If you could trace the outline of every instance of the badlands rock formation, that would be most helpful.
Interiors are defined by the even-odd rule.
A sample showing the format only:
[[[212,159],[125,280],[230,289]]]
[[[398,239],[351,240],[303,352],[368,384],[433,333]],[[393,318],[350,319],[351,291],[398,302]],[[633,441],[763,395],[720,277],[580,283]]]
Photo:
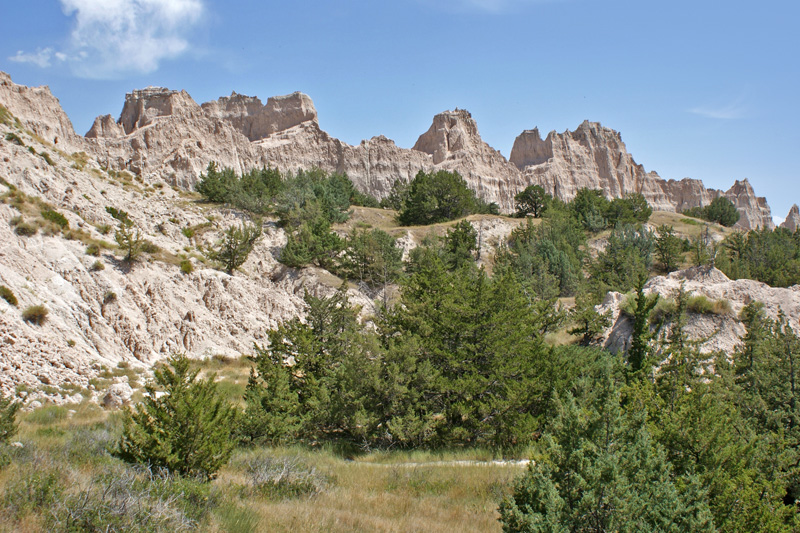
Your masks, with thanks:
[[[0,393],[6,394],[21,385],[34,389],[44,386],[64,390],[91,389],[91,379],[123,362],[134,367],[145,367],[173,353],[184,352],[195,358],[219,355],[235,356],[252,352],[253,342],[264,342],[265,332],[278,322],[302,314],[304,289],[321,295],[333,292],[335,283],[321,281],[327,274],[311,269],[287,270],[274,259],[285,242],[284,231],[271,223],[241,271],[233,277],[203,265],[198,247],[213,243],[227,227],[240,222],[241,214],[187,200],[181,191],[159,182],[150,187],[136,181],[115,180],[92,157],[85,163],[37,140],[37,136],[10,125],[0,125],[0,196],[12,193],[45,201],[67,217],[70,229],[82,231],[91,239],[113,243],[113,233],[103,233],[117,224],[104,207],[112,206],[126,210],[146,238],[162,249],[163,260],[147,260],[129,267],[106,248],[97,256],[87,255],[85,243],[56,234],[16,235],[10,222],[21,213],[9,205],[0,202],[0,285],[10,288],[18,300],[17,307],[0,298]],[[39,326],[22,320],[22,310],[34,305],[44,305],[49,312],[46,322]],[[367,315],[373,312],[372,298],[351,290],[351,298]],[[175,263],[180,256],[189,257],[196,270],[184,275]],[[187,239],[181,229],[205,224],[206,232]],[[84,398],[69,394],[62,397],[49,395],[53,401],[79,401]],[[15,133],[26,147],[4,139],[7,133]],[[27,147],[48,152],[52,165]]]
[[[85,137],[76,134],[68,117],[47,87],[29,88],[14,84],[7,74],[0,73],[0,104],[12,114],[0,127],[0,196],[11,193],[45,201],[67,217],[71,229],[83,232],[82,240],[113,241],[107,230],[116,224],[106,210],[107,205],[126,210],[145,237],[161,249],[161,258],[128,267],[105,247],[98,257],[87,255],[85,243],[56,234],[17,235],[9,222],[20,213],[5,202],[0,207],[0,284],[11,289],[19,301],[16,307],[0,298],[0,391],[7,393],[22,384],[34,389],[49,386],[51,400],[82,401],[80,393],[53,397],[52,389],[91,391],[90,380],[121,362],[144,368],[176,351],[195,357],[248,353],[276,323],[303,313],[302,292],[330,293],[338,283],[328,273],[309,268],[299,271],[282,267],[275,259],[286,239],[283,230],[268,222],[265,234],[240,272],[232,276],[204,267],[199,249],[215,241],[225,229],[240,222],[241,213],[197,203],[185,194],[211,160],[240,172],[267,165],[288,170],[315,167],[347,173],[362,190],[382,198],[397,179],[410,180],[419,170],[456,169],[485,200],[497,202],[505,211],[513,210],[513,195],[534,182],[568,200],[579,187],[598,187],[611,197],[639,190],[659,209],[676,210],[706,202],[723,193],[733,200],[742,213],[743,227],[769,226],[769,209],[744,180],[725,193],[705,189],[698,180],[664,181],[635,163],[616,132],[587,121],[574,132],[550,133],[543,141],[536,130],[521,134],[509,161],[481,140],[475,120],[464,109],[440,113],[412,149],[403,149],[381,135],[352,147],[321,130],[312,101],[301,93],[268,99],[265,105],[256,98],[235,94],[199,106],[186,92],[152,87],[128,94],[120,118],[99,117]],[[750,290],[758,298],[782,298],[791,303],[786,313],[797,318],[793,290],[765,288],[755,282],[704,282],[696,290],[715,290],[736,303]],[[473,221],[482,236],[482,255],[511,230],[511,223],[478,217]],[[48,320],[40,326],[23,321],[20,311],[36,304],[49,309]],[[368,317],[376,296],[352,289],[349,297]],[[184,275],[176,263],[183,257],[191,258],[195,271]],[[182,231],[190,226],[207,228],[189,239]],[[410,231],[402,240],[407,249],[416,244]],[[5,138],[12,132],[25,146]],[[114,172],[130,171],[129,180]],[[98,401],[104,391],[92,391]]]
[[[66,115],[46,87],[32,89],[14,84],[6,74],[0,74],[0,100],[26,127],[66,151],[86,151],[102,165],[115,170],[127,170],[149,182],[165,181],[183,188],[191,188],[211,160],[240,172],[256,167],[271,166],[289,171],[316,166],[332,172],[346,172],[361,190],[380,198],[386,196],[395,180],[409,180],[420,170],[457,170],[480,196],[508,213],[514,210],[513,196],[530,184],[540,184],[549,192],[567,201],[582,187],[599,188],[610,198],[640,191],[656,210],[676,211],[707,204],[720,195],[730,198],[741,212],[739,228],[773,227],[770,210],[764,198],[757,197],[747,180],[737,181],[729,191],[706,189],[699,180],[663,180],[654,172],[647,172],[628,154],[620,134],[597,123],[585,122],[574,131],[550,132],[543,140],[536,129],[525,131],[516,139],[509,161],[481,140],[476,123],[467,111],[457,109],[436,115],[431,126],[411,149],[398,148],[393,141],[379,135],[352,147],[321,130],[312,100],[302,93],[270,98],[264,106],[258,98],[235,94],[199,106],[186,92],[153,87],[128,93],[120,117],[99,116],[85,138],[75,134]]]
[[[785,228],[793,232],[797,231],[798,228],[800,228],[800,209],[797,204],[793,204],[785,220],[781,223],[780,227]]]
[[[766,315],[773,319],[777,319],[779,312],[783,312],[792,324],[797,324],[800,319],[800,285],[784,288],[774,288],[760,282],[746,279],[730,280],[718,269],[711,267],[696,267],[653,278],[646,283],[645,294],[657,293],[664,298],[674,298],[682,285],[687,294],[703,295],[712,300],[728,300],[731,308],[730,313],[721,315],[708,314],[704,315],[693,314],[685,330],[691,340],[706,340],[700,350],[708,353],[717,351],[730,354],[739,346],[746,331],[738,317],[743,307],[754,301],[764,303]],[[597,308],[599,312],[610,312],[613,326],[607,333],[604,346],[614,352],[628,349],[632,330],[632,319],[619,311],[624,295],[612,292],[608,294],[602,305]]]

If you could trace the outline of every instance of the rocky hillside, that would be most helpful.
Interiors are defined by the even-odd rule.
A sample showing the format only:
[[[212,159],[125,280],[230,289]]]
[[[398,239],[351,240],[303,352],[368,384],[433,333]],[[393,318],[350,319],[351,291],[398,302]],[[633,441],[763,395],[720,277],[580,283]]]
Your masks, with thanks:
[[[690,339],[704,341],[700,349],[706,352],[719,351],[730,354],[739,346],[746,331],[738,317],[744,306],[755,301],[763,303],[766,315],[775,320],[782,311],[793,325],[800,321],[800,284],[787,288],[776,288],[757,281],[745,279],[730,280],[718,269],[711,267],[696,267],[650,279],[643,290],[647,294],[657,294],[664,299],[674,299],[682,286],[687,294],[706,297],[709,301],[718,303],[716,312],[692,313],[687,322],[686,333]],[[597,311],[610,313],[613,325],[607,333],[604,346],[614,352],[628,348],[632,329],[632,319],[620,310],[627,296],[612,291]]]
[[[267,222],[264,236],[241,269],[233,277],[205,265],[202,249],[219,238],[223,230],[239,222],[240,214],[198,202],[195,197],[159,181],[146,184],[132,175],[104,169],[91,155],[68,155],[57,147],[67,144],[60,139],[56,146],[43,141],[39,135],[56,130],[43,128],[36,133],[15,127],[12,120],[0,126],[0,285],[10,289],[17,301],[15,305],[0,298],[0,390],[7,392],[20,385],[38,389],[52,401],[78,400],[64,391],[92,390],[92,379],[121,363],[143,368],[172,353],[183,352],[195,357],[252,353],[253,342],[262,342],[266,331],[278,323],[301,313],[303,292],[330,293],[341,283],[326,272],[311,268],[298,271],[285,268],[274,259],[286,240],[283,230]],[[144,237],[154,245],[141,261],[129,266],[116,254],[113,234],[118,222],[105,210],[109,206],[126,211]],[[42,324],[23,319],[25,309],[41,305],[48,311]],[[352,289],[349,297],[368,314],[372,311],[372,298]],[[65,228],[44,219],[41,212],[54,209],[66,218]],[[185,274],[178,265],[187,258],[194,270]],[[35,228],[35,234],[19,230],[22,226]]]
[[[330,293],[341,281],[324,271],[286,269],[275,260],[286,239],[282,229],[267,221],[264,236],[240,271],[231,276],[209,267],[203,251],[241,218],[238,212],[202,203],[189,189],[211,160],[240,171],[270,165],[289,170],[314,166],[347,173],[362,190],[383,197],[396,179],[410,179],[420,170],[457,169],[484,198],[511,210],[514,193],[535,182],[567,200],[580,187],[601,187],[610,197],[639,190],[658,208],[669,211],[703,203],[722,193],[732,198],[743,214],[744,227],[769,226],[769,209],[744,180],[725,193],[705,189],[699,181],[665,182],[633,161],[617,133],[587,121],[574,132],[550,133],[544,141],[535,129],[520,136],[509,161],[481,140],[475,120],[464,109],[441,113],[412,149],[400,149],[391,140],[379,136],[353,147],[330,136],[320,128],[312,101],[301,93],[261,100],[236,94],[200,106],[185,92],[151,87],[128,94],[120,118],[99,117],[85,137],[78,135],[50,89],[22,87],[0,72],[0,148],[0,284],[16,295],[16,304],[0,298],[0,390],[7,392],[21,384],[54,401],[80,401],[85,394],[98,395],[93,379],[121,363],[142,368],[174,352],[185,352],[194,357],[248,353],[277,322],[301,314],[303,292]],[[788,302],[784,311],[796,320],[800,313],[793,289],[770,289],[754,282],[725,282],[717,274],[686,285],[730,299],[735,311],[750,298]],[[144,260],[130,266],[123,262],[113,242],[114,219],[105,208],[125,209],[151,246]],[[384,210],[361,210],[362,222],[389,230],[408,251],[429,232],[445,233],[444,224],[422,230],[396,227]],[[481,236],[483,262],[520,221],[482,215],[469,218]],[[373,302],[379,295],[352,288],[349,295],[365,317],[374,311]],[[43,323],[23,319],[24,310],[40,304],[49,311]],[[678,284],[674,276],[650,282],[653,290]],[[51,210],[63,214],[66,224],[46,220],[42,213]],[[610,339],[620,338],[625,319],[619,319]],[[188,274],[179,267],[182,260],[193,265]]]
[[[47,87],[29,88],[14,84],[8,75],[0,72],[0,103],[11,111],[25,127],[66,152],[84,151],[112,170],[126,170],[149,182],[164,181],[188,190],[211,160],[240,172],[267,165],[290,171],[315,166],[328,170],[347,173],[361,190],[380,198],[386,195],[395,179],[409,180],[420,170],[458,170],[485,201],[496,202],[505,213],[514,210],[513,196],[528,185],[537,184],[566,201],[572,198],[578,189],[585,187],[602,189],[609,198],[640,191],[657,210],[678,211],[707,203],[719,196],[729,197],[741,213],[739,228],[773,227],[770,209],[764,198],[757,197],[747,179],[737,182],[727,191],[708,189],[698,180],[663,180],[654,172],[646,172],[627,151],[619,133],[595,123],[585,122],[574,131],[550,132],[543,140],[537,129],[524,131],[516,140],[509,160],[482,141],[475,121],[466,110],[448,111],[435,116],[432,124],[411,149],[400,148],[392,141],[380,135],[352,147],[321,130],[312,100],[302,93],[269,98],[264,105],[258,98],[235,94],[199,106],[186,92],[153,87],[128,93],[118,120],[109,115],[98,117],[85,137],[75,134],[68,118]]]

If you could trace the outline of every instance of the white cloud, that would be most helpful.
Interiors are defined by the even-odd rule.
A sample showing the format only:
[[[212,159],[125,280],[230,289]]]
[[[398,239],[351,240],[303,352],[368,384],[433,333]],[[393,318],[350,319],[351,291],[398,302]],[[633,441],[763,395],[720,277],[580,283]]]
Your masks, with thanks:
[[[720,106],[700,106],[689,109],[689,112],[695,114],[708,118],[727,120],[739,119],[746,117],[746,108],[744,104],[744,96],[738,98],[734,101],[728,104]]]
[[[74,23],[67,48],[56,52],[50,47],[33,54],[21,52],[9,59],[16,61],[27,61],[44,68],[51,65],[50,58],[55,57],[61,61],[68,61],[77,75],[93,78],[114,78],[127,73],[147,73],[155,71],[162,60],[175,58],[189,50],[188,33],[201,20],[204,10],[203,0],[59,0],[65,15],[74,17]]]
[[[51,64],[50,60],[54,52],[52,48],[45,48],[43,49],[39,49],[34,53],[26,53],[20,50],[15,56],[8,57],[8,60],[21,63],[30,63],[42,68],[48,68]]]

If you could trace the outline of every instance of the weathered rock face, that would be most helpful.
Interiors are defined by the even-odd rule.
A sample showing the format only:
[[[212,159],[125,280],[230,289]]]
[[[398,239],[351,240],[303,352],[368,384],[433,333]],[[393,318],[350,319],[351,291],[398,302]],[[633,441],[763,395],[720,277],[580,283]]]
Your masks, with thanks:
[[[49,140],[57,140],[69,150],[84,150],[110,169],[127,170],[142,177],[146,182],[163,180],[190,189],[211,161],[240,172],[267,165],[286,171],[318,167],[331,172],[346,172],[360,190],[380,198],[386,196],[395,180],[411,180],[418,172],[442,169],[459,172],[480,197],[489,202],[496,202],[504,213],[514,211],[514,195],[530,184],[540,184],[550,193],[569,201],[580,188],[600,189],[610,198],[639,191],[656,210],[676,211],[707,204],[721,194],[731,199],[741,213],[739,228],[773,227],[770,211],[764,198],[756,197],[747,179],[737,183],[728,191],[707,190],[699,180],[666,181],[633,160],[617,132],[586,120],[575,131],[551,132],[543,140],[537,129],[525,130],[516,140],[509,160],[481,140],[476,123],[467,111],[458,109],[436,115],[429,130],[422,135],[411,150],[398,147],[382,135],[353,146],[336,139],[320,129],[314,105],[308,96],[298,92],[268,99],[264,106],[258,98],[235,94],[199,106],[186,92],[153,87],[128,93],[120,118],[115,122],[110,116],[98,117],[85,138],[75,135],[65,114],[47,88],[31,89],[13,84],[8,76],[0,73],[0,103],[9,108],[26,126]]]
[[[7,73],[0,72],[0,104],[5,107],[31,131],[50,143],[63,150],[72,150],[81,144],[79,136],[75,134],[71,121],[61,107],[60,102],[52,94],[47,86],[33,88],[15,84]]]
[[[740,211],[740,220],[737,226],[743,229],[773,226],[769,209],[764,198],[756,197],[748,181],[737,181],[729,191],[708,190],[699,180],[686,179],[665,181],[654,172],[646,172],[643,166],[636,163],[627,151],[619,133],[595,123],[585,121],[573,132],[567,131],[562,134],[551,132],[543,140],[537,129],[525,131],[515,140],[510,159],[523,174],[523,182],[541,185],[547,192],[565,200],[571,200],[580,188],[601,189],[610,199],[634,192],[640,192],[655,210],[680,212],[692,207],[706,205],[719,195],[729,198]]]
[[[125,136],[125,132],[122,126],[110,115],[97,116],[92,126],[85,136],[92,139],[101,138],[116,138]]]
[[[793,204],[786,218],[783,223],[779,226],[793,232],[797,231],[800,226],[800,209],[797,204]]]
[[[200,106],[192,99],[186,91],[177,91],[159,87],[148,87],[141,90],[136,90],[126,95],[126,100],[118,122],[127,134],[150,125],[162,117],[171,117],[187,121],[203,113]]]
[[[758,228],[766,228],[770,229],[774,228],[774,224],[771,214],[771,210],[768,205],[765,198],[756,196],[754,190],[746,178],[742,180],[736,180],[734,184],[729,190],[724,192],[718,191],[713,191],[719,196],[723,196],[729,199],[737,208],[740,213],[740,219],[735,226],[747,230]]]
[[[705,296],[712,300],[728,300],[731,312],[720,315],[704,315],[692,314],[685,331],[691,340],[705,340],[700,350],[707,353],[718,351],[730,355],[741,343],[746,330],[738,317],[743,307],[754,301],[763,302],[766,315],[775,320],[782,311],[792,324],[800,320],[800,286],[785,288],[774,288],[760,282],[746,279],[730,280],[720,271],[712,267],[696,267],[651,279],[645,286],[645,294],[657,293],[663,298],[674,298],[682,285],[687,293]],[[602,305],[597,307],[600,312],[610,311],[613,325],[607,332],[604,346],[614,352],[629,348],[633,321],[619,311],[623,295],[616,293],[609,293]]]
[[[202,105],[203,110],[210,116],[226,120],[251,141],[262,139],[275,133],[290,129],[305,122],[317,123],[317,112],[310,97],[302,93],[296,92],[289,95],[272,97],[268,99],[267,104],[262,106],[259,98],[240,95],[234,92],[230,97],[223,97],[216,101],[206,103]]]
[[[572,199],[580,188],[601,189],[609,198],[620,197],[629,192],[641,192],[656,210],[674,211],[675,207],[656,174],[646,172],[642,166],[636,163],[627,151],[619,133],[592,122],[585,121],[573,132],[567,131],[562,134],[550,132],[544,140],[540,139],[538,130],[525,131],[515,142],[510,158],[523,173],[526,181],[541,185],[547,192],[567,201]]]

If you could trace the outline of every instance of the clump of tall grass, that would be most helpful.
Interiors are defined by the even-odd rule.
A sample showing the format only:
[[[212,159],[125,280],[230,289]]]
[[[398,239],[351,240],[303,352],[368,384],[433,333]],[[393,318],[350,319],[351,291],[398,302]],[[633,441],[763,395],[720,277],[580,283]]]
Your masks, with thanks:
[[[300,497],[313,497],[327,489],[328,479],[314,468],[308,465],[297,456],[279,457],[264,454],[260,454],[247,460],[245,469],[254,493],[272,499],[280,499]]]

